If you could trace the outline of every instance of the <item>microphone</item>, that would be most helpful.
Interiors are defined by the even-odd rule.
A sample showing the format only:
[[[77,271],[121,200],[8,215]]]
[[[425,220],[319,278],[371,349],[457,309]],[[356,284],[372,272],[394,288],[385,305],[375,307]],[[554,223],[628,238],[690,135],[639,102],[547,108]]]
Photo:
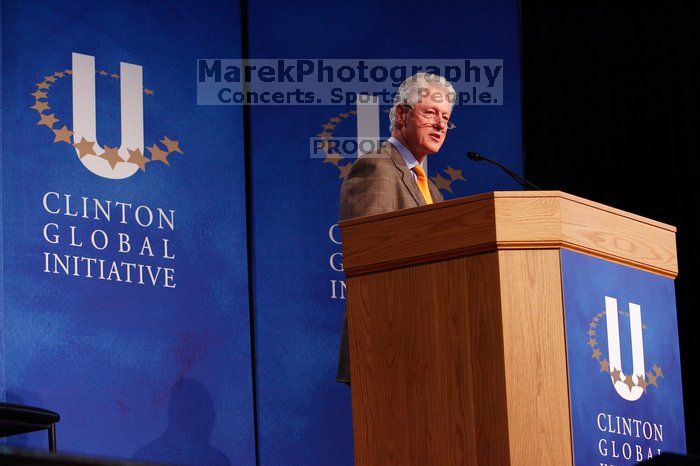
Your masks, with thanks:
[[[477,152],[469,151],[467,154],[467,158],[474,161],[480,161],[484,160],[497,166],[500,168],[519,183],[525,188],[530,188],[536,190],[541,190],[537,186],[516,174],[506,167],[496,161],[481,155]]]

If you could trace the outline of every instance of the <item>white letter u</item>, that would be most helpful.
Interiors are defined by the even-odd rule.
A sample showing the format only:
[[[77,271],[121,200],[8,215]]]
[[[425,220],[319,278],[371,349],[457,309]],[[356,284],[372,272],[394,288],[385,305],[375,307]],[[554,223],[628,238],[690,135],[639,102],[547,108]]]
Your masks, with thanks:
[[[622,370],[621,359],[617,299],[605,296],[609,367],[613,384],[618,394],[623,398],[630,401],[637,401],[643,395],[643,388],[636,385],[640,378],[645,378],[645,369],[641,314],[641,307],[637,304],[629,302],[630,329],[631,333],[633,370],[630,376],[635,385],[631,386],[625,383],[628,377]],[[619,371],[618,378],[613,374]]]
[[[134,163],[116,163],[113,169],[108,161],[98,156],[105,152],[99,144],[96,134],[95,60],[93,56],[76,53],[72,53],[72,91],[74,143],[80,143],[83,137],[86,141],[93,142],[95,155],[85,155],[79,159],[91,172],[103,177],[113,179],[123,179],[132,176],[140,167]],[[142,66],[120,62],[121,143],[118,149],[118,156],[125,162],[129,159],[128,149],[134,150],[139,149],[142,155],[144,151]]]

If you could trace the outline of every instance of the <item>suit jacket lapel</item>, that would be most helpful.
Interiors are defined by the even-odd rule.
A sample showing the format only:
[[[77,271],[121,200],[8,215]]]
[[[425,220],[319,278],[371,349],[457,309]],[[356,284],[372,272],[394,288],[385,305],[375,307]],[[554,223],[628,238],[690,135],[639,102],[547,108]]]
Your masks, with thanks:
[[[418,204],[419,205],[427,205],[423,197],[420,193],[418,186],[414,178],[411,170],[409,170],[403,158],[396,148],[391,143],[386,143],[385,147],[389,155],[396,167],[402,174],[402,179],[404,184],[409,192]]]
[[[429,180],[428,184],[432,199],[433,199],[433,203],[442,202],[444,199],[442,195],[437,187],[432,181],[433,180]]]

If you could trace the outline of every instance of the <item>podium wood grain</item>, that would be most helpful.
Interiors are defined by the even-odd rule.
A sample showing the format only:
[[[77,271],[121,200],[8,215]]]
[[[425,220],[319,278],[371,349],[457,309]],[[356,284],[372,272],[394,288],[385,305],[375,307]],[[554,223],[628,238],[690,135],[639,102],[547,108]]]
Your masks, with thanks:
[[[491,458],[494,464],[506,464],[508,455],[508,432],[506,420],[506,392],[503,377],[504,360],[502,347],[491,339],[500,334],[500,318],[496,310],[498,271],[496,254],[486,254],[353,278],[348,317],[350,327],[366,329],[351,340],[351,371],[353,379],[353,410],[356,444],[356,465],[432,465],[477,464],[480,458]]]
[[[497,192],[386,214],[342,222],[344,265],[347,277],[347,311],[350,334],[353,421],[356,465],[490,465],[572,465],[572,453],[560,250],[569,249],[671,277],[677,274],[674,227],[560,192]]]
[[[498,252],[501,290],[500,288],[508,414],[510,435],[510,453],[511,465],[563,465],[572,463],[572,455],[569,407],[564,315],[562,297],[559,250],[507,250]]]
[[[339,223],[343,233],[343,257],[346,274],[351,275],[399,266],[462,256],[466,254],[497,249],[523,249],[566,248],[673,278],[678,274],[678,268],[675,247],[675,227],[559,191],[514,192],[495,192],[451,200],[443,203],[346,221]],[[408,238],[412,239],[410,250],[403,241]]]

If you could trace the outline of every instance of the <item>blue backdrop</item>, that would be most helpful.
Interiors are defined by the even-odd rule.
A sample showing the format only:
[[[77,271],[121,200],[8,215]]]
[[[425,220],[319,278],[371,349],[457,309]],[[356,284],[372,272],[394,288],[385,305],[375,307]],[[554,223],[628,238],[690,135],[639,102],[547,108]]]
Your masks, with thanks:
[[[447,199],[497,189],[517,189],[516,185],[495,167],[470,163],[463,154],[474,149],[522,172],[518,2],[449,2],[437,8],[414,0],[399,6],[360,2],[344,6],[312,1],[301,6],[274,1],[248,2],[244,7],[230,0],[160,2],[2,1],[2,129],[2,219],[4,278],[0,337],[5,339],[0,365],[0,383],[7,400],[45,406],[60,412],[59,447],[66,450],[103,455],[209,464],[251,464],[255,461],[254,434],[256,430],[260,465],[348,465],[354,463],[349,388],[334,381],[344,303],[341,240],[338,228],[338,190],[351,160],[310,154],[311,137],[356,137],[356,106],[251,106],[245,126],[241,106],[196,106],[196,59],[204,58],[431,59],[502,59],[503,101],[494,106],[456,106],[452,118],[458,128],[450,133],[440,153],[429,160],[429,171]],[[153,160],[124,180],[106,179],[88,170],[68,141],[72,142],[71,54],[75,52],[96,57],[97,135],[101,146],[120,146],[120,61],[143,66],[144,156]],[[53,253],[173,268],[175,288],[84,277],[62,272]],[[82,207],[82,197],[134,204],[124,225],[117,214],[109,221],[69,215]],[[156,212],[155,225],[141,228],[133,212],[138,205]],[[157,228],[157,209],[174,210],[175,228]],[[102,251],[89,245],[94,230],[103,230],[112,242]],[[15,443],[44,446],[44,435],[14,438]],[[129,235],[133,249],[128,254],[119,252],[119,233]],[[389,136],[386,106],[379,110],[381,137]],[[138,254],[147,235],[155,257]],[[48,222],[47,238],[60,233],[59,244],[49,242],[42,232]],[[82,247],[70,246],[71,226],[75,232]],[[243,158],[244,136],[248,141],[248,172]],[[65,193],[73,197],[67,214]],[[254,351],[251,355],[251,306]],[[48,211],[41,203],[48,191]]]
[[[58,432],[59,450],[120,457],[202,464],[255,464],[246,250],[241,108],[229,107],[197,107],[193,65],[199,56],[235,56],[240,54],[238,5],[230,1],[100,2],[86,1],[3,1],[2,143],[4,298],[4,384],[7,401],[45,406],[62,414]],[[109,179],[89,171],[69,143],[74,128],[71,79],[73,51],[96,57],[97,137],[102,148],[120,146],[120,61],[142,66],[143,83],[144,147],[139,152],[151,160],[126,179]],[[99,279],[97,260],[118,261],[121,282],[112,272]],[[45,448],[45,434],[10,439],[14,443]],[[94,212],[94,199],[113,202],[110,221]],[[154,286],[148,274],[140,285],[134,275],[147,265],[158,277]],[[71,256],[69,274],[55,264],[53,254]],[[93,257],[93,279],[72,265],[76,256],[82,268]],[[130,236],[130,252],[120,252],[120,234]],[[132,281],[128,283],[123,262],[134,263]],[[158,207],[175,225],[160,225]],[[152,225],[144,228],[138,222],[148,225],[148,209],[156,215]],[[84,217],[82,196],[87,199],[88,214]],[[131,208],[116,206],[115,202],[131,203]],[[86,159],[97,158],[82,147]],[[76,202],[66,207],[66,194]],[[151,248],[142,248],[147,236]],[[105,235],[110,243],[102,251]]]
[[[327,132],[334,136],[355,137],[357,132],[356,106],[251,106],[250,113],[251,139],[252,249],[254,280],[256,372],[258,395],[260,465],[353,465],[350,390],[334,381],[344,305],[340,234],[334,226],[338,221],[338,193],[348,160],[310,157],[309,139]],[[504,68],[504,103],[497,106],[459,106],[454,109],[452,119],[459,128],[451,132],[439,154],[429,157],[429,176],[442,176],[451,190],[442,189],[446,199],[497,189],[515,189],[515,185],[501,171],[485,165],[474,165],[463,156],[469,149],[488,154],[521,173],[520,78],[518,6],[516,1],[486,2],[446,2],[435,9],[424,2],[412,1],[395,4],[356,2],[343,8],[320,1],[305,2],[303,9],[293,3],[262,1],[248,4],[249,55],[254,58],[323,58],[428,59],[473,58],[502,59]],[[383,106],[380,116],[381,137],[389,137],[388,117]]]

